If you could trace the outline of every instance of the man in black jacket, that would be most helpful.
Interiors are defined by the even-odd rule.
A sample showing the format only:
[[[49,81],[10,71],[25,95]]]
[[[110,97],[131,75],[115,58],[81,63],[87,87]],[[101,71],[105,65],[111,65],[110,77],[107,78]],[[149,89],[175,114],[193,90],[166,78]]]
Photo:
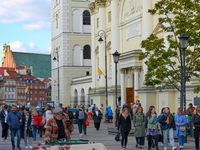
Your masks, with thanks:
[[[102,117],[103,116],[101,112],[100,111],[99,109],[98,111],[98,107],[95,107],[95,112],[93,114],[94,125],[97,131],[99,130]]]
[[[5,104],[4,109],[1,110],[0,115],[2,127],[2,136],[1,141],[4,141],[4,139],[7,143],[7,139],[8,129],[9,127],[7,123],[7,118],[9,111],[7,110],[8,106],[6,105]]]

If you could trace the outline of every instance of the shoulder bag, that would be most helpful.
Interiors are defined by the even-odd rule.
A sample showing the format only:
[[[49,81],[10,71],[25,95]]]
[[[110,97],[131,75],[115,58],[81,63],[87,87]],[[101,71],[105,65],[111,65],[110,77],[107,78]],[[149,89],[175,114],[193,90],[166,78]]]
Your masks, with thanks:
[[[185,126],[179,126],[179,130],[183,132],[187,129],[186,128]],[[178,122],[179,124],[179,121]]]

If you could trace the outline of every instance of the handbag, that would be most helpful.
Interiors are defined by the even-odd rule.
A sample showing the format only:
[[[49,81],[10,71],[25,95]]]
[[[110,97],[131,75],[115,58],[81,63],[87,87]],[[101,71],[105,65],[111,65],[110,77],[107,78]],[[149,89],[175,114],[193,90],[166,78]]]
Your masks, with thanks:
[[[155,117],[152,123],[154,126],[157,122],[157,119]]]
[[[179,130],[183,132],[187,129],[186,128],[185,126],[179,126]],[[179,122],[179,121],[178,120],[178,122]]]
[[[118,132],[115,136],[115,141],[118,142],[120,141],[120,133]]]
[[[45,116],[42,120],[41,124],[44,124],[44,126],[46,122],[46,118]]]
[[[89,122],[87,118],[85,122],[86,126],[89,126]]]
[[[200,123],[200,117],[196,117],[195,115],[194,123],[195,125],[199,125]]]

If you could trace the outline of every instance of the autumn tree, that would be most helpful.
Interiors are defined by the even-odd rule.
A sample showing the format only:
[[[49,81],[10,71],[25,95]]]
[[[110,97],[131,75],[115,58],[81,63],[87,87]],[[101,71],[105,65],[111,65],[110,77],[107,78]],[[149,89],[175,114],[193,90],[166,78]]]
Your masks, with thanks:
[[[152,15],[159,15],[158,21],[162,29],[165,33],[166,37],[162,38],[158,38],[155,34],[151,34],[147,39],[142,41],[141,46],[143,48],[145,48],[145,52],[140,54],[139,58],[144,61],[147,66],[147,72],[145,75],[145,84],[148,86],[153,86],[161,90],[167,87],[173,87],[179,91],[180,91],[180,101],[182,109],[183,107],[183,54],[180,46],[178,37],[184,33],[190,36],[189,41],[188,47],[185,51],[185,57],[186,61],[185,66],[186,67],[185,76],[186,82],[188,82],[193,78],[199,78],[200,76],[200,20],[200,0],[160,0],[155,4],[154,8],[147,11]],[[194,88],[194,92],[200,92],[200,86],[198,85]],[[168,44],[164,43],[167,41]],[[163,39],[166,38],[166,41]]]

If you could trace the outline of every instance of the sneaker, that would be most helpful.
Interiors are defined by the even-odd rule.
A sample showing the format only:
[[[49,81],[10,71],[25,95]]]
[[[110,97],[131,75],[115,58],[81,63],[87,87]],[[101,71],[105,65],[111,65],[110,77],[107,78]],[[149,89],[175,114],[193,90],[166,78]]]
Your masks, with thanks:
[[[79,139],[82,140],[82,134],[80,134]]]
[[[87,134],[84,134],[85,137]]]
[[[183,149],[185,147],[181,146],[180,145],[179,149]]]
[[[167,147],[164,147],[164,150],[167,150]]]
[[[163,142],[162,144],[161,142],[161,146],[164,146]]]
[[[4,138],[1,138],[1,141],[4,141]]]
[[[29,149],[32,149],[34,147],[30,146],[29,145]]]
[[[176,150],[178,148],[174,146],[173,145],[172,150]]]
[[[6,142],[7,142],[7,139],[3,140]]]
[[[28,149],[28,146],[25,146],[25,149]]]
[[[19,147],[16,149],[21,150],[21,148]]]

